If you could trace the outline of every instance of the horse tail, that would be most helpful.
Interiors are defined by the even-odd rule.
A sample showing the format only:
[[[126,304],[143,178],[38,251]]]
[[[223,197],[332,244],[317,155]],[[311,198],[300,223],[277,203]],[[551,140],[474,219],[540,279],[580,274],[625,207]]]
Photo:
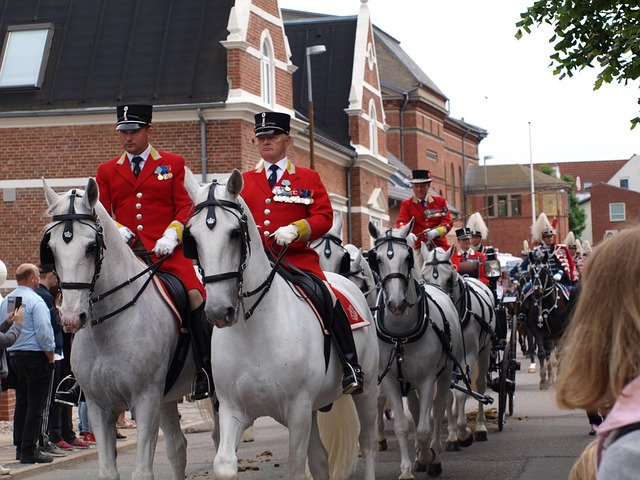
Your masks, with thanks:
[[[324,446],[328,453],[329,473],[329,478],[333,480],[340,480],[347,479],[351,474],[357,462],[359,451],[358,438],[360,426],[355,405],[350,395],[344,395],[334,402],[330,412],[324,413],[319,412],[317,417],[319,433]]]

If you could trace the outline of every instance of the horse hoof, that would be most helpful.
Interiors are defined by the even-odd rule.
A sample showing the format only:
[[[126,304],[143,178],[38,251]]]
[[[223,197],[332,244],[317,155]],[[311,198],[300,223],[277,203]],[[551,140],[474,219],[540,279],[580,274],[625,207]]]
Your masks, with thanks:
[[[379,441],[378,444],[378,451],[385,451],[389,448],[388,447],[386,439],[385,440]]]
[[[545,382],[540,382],[540,387],[539,385],[540,390],[547,390],[549,389],[549,385]]]
[[[488,440],[487,433],[486,431],[478,431],[480,432],[475,432],[474,437],[475,441],[486,441]]]
[[[465,439],[459,439],[460,445],[465,448],[470,446],[473,444],[474,438],[472,435],[470,435]]]
[[[445,444],[445,451],[451,451],[449,452],[459,451],[461,450],[460,443],[456,441],[457,442],[453,442],[447,441]]]
[[[418,461],[416,460],[414,464],[414,472],[420,473],[418,472],[423,472],[427,471],[427,466],[426,466],[422,464]]]
[[[439,476],[442,472],[442,466],[440,463],[436,464],[432,463],[433,464],[430,464],[427,470],[427,475],[433,477]]]

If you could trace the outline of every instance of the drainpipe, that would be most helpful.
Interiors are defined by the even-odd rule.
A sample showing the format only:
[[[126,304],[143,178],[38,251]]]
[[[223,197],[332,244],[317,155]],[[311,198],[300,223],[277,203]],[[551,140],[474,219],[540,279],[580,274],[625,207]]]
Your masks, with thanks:
[[[207,149],[206,134],[206,120],[205,120],[202,112],[202,108],[197,108],[197,114],[200,121],[201,139],[201,161],[202,179],[202,183],[207,183],[207,157],[206,153]]]
[[[404,111],[408,104],[409,100],[410,94],[420,89],[422,85],[421,84],[416,87],[408,91],[399,92],[403,95],[404,99],[403,105],[401,106],[399,114],[400,116],[400,142],[401,146],[400,159],[402,163],[406,165],[405,160],[405,152],[404,129]]]
[[[353,244],[352,237],[352,225],[351,227],[352,219],[352,214],[351,191],[351,182],[350,178],[351,172],[354,167],[357,160],[357,153],[355,153],[352,161],[346,171],[347,209],[347,243]]]
[[[462,193],[462,204],[461,209],[464,219],[467,215],[466,202],[466,182],[464,178],[466,175],[466,165],[465,144],[465,140],[471,130],[467,127],[466,131],[462,138],[462,165],[463,183],[464,187]],[[454,192],[455,190],[455,184],[454,186]]]

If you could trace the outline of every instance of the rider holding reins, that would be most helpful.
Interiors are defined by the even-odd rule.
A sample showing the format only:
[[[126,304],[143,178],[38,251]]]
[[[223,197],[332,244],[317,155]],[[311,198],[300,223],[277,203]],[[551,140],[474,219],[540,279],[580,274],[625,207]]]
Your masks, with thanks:
[[[407,224],[414,217],[414,223],[412,231],[418,238],[414,248],[419,251],[423,241],[429,246],[441,247],[445,250],[449,250],[449,245],[446,239],[446,235],[451,229],[453,224],[451,215],[445,197],[429,194],[429,188],[432,181],[430,170],[413,170],[411,180],[413,196],[401,202],[399,214],[396,225],[397,229]]]
[[[283,255],[283,264],[290,263],[293,267],[316,276],[328,285],[316,252],[308,245],[309,241],[319,239],[331,229],[333,218],[333,211],[328,194],[318,173],[311,169],[295,166],[287,156],[287,149],[291,144],[289,114],[276,112],[265,112],[255,115],[254,140],[262,159],[254,169],[243,173],[244,186],[241,193],[256,222],[267,252],[277,256],[283,247],[288,246]],[[363,375],[358,362],[356,349],[349,321],[339,301],[334,298],[329,287],[335,309],[324,321],[325,327],[330,331],[343,363],[343,392],[349,394],[362,393]]]

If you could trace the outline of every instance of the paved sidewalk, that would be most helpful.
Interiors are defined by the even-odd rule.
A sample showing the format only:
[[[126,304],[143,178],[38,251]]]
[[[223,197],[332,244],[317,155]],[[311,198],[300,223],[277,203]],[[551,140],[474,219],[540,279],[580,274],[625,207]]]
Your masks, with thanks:
[[[97,458],[98,452],[95,444],[88,449],[75,449],[67,452],[67,457],[55,457],[51,463],[45,464],[22,464],[15,459],[16,450],[13,445],[12,428],[11,422],[3,422],[0,434],[0,465],[10,469],[12,475],[0,477],[8,479],[19,479],[28,478],[34,475],[43,473]],[[212,424],[209,414],[205,411],[201,413],[204,408],[203,402],[191,402],[185,401],[179,404],[179,410],[181,414],[181,424],[184,431],[199,431],[212,429]],[[120,429],[119,431],[128,438],[117,441],[117,451],[123,451],[133,449],[137,443],[137,429]],[[74,408],[74,425],[77,434],[77,409]],[[160,439],[163,435],[160,430]]]

